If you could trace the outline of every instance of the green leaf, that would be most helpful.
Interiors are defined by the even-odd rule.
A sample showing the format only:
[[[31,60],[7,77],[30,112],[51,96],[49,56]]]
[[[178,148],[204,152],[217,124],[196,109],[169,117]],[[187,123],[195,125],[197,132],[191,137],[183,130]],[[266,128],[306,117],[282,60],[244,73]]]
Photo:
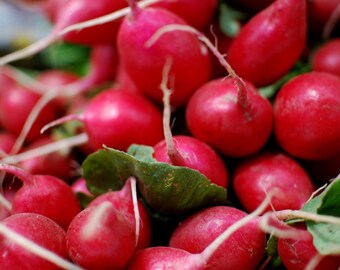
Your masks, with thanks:
[[[203,175],[197,171],[183,167],[173,166],[166,163],[156,162],[142,161],[124,152],[108,148],[96,152],[88,156],[83,164],[83,175],[86,180],[88,189],[92,194],[97,195],[107,192],[109,190],[119,190],[123,185],[129,176],[135,176],[138,180],[138,188],[143,198],[150,208],[163,215],[180,215],[199,208],[219,204],[227,204],[227,194],[226,189],[213,184]]]
[[[340,225],[334,224],[322,223],[309,220],[306,223],[308,231],[313,235],[313,241],[314,245],[321,255],[340,255]],[[337,178],[318,196],[313,199],[304,206],[302,210],[315,213],[322,215],[327,215],[331,216],[340,217],[340,178]]]
[[[245,14],[228,6],[228,5],[224,3],[220,5],[219,24],[219,26],[221,30],[226,36],[231,37],[236,37],[241,29],[241,25],[240,20],[245,18]]]
[[[128,149],[128,154],[133,156],[137,159],[141,161],[150,162],[156,162],[156,161],[153,157],[153,152],[154,152],[152,147],[142,145],[132,144]]]

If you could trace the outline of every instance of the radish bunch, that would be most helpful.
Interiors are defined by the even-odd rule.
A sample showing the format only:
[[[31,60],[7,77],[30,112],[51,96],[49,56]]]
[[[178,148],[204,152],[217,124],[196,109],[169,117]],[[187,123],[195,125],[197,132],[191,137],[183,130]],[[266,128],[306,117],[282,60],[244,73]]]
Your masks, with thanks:
[[[340,268],[340,90],[339,1],[277,0],[262,1],[206,0],[96,0],[52,0],[30,1],[16,0],[16,5],[39,9],[52,26],[46,37],[22,49],[0,57],[0,269],[143,269],[147,270],[188,269],[231,269],[236,270],[263,269],[323,269],[336,270]],[[85,66],[67,69],[44,61],[44,54],[54,42],[57,48],[84,49],[87,53]],[[42,56],[40,66],[29,72],[16,61],[35,55]],[[35,57],[29,59],[34,64]]]

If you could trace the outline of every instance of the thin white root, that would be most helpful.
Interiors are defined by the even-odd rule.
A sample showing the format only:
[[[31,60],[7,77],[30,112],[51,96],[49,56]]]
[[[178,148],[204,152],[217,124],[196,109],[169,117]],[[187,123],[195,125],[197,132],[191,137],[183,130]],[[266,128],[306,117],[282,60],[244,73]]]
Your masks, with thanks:
[[[316,268],[322,260],[325,257],[318,253],[309,261],[309,262],[305,268],[304,270],[312,270],[316,269]]]
[[[15,154],[19,152],[26,139],[27,135],[31,129],[34,123],[45,106],[57,96],[57,93],[54,91],[48,91],[42,96],[41,97],[32,109],[26,120],[21,132],[17,138],[15,143],[10,153],[11,154]]]
[[[123,17],[129,14],[131,9],[129,8],[131,7],[127,7],[122,9],[106,15],[90,20],[76,24],[67,27],[58,33],[60,37],[72,31],[76,31],[91,27],[98,25],[107,23]],[[162,0],[146,0],[138,2],[138,6],[142,7],[146,7],[150,5],[158,2]]]
[[[16,164],[22,161],[37,157],[42,156],[65,149],[67,149],[84,144],[88,142],[88,138],[87,134],[83,133],[80,134],[66,139],[65,139],[41,146],[16,155],[6,157],[0,160],[1,162],[9,164]]]
[[[137,189],[137,181],[135,177],[131,177],[131,182],[130,180],[131,188],[132,198],[134,211],[135,223],[135,230],[136,240],[135,245],[137,246],[139,240],[140,232],[140,220],[141,220],[138,206]]]
[[[209,259],[225,240],[230,236],[236,231],[244,226],[262,214],[269,205],[270,200],[272,196],[272,195],[270,192],[263,202],[259,205],[257,209],[243,218],[239,220],[226,229],[222,234],[211,243],[207,246],[201,254],[202,258],[207,262]]]
[[[88,217],[87,221],[82,228],[81,233],[82,237],[86,240],[90,239],[96,235],[96,231],[98,230],[98,227],[101,227],[101,221],[105,215],[106,215],[108,210],[112,209],[113,205],[109,202],[108,201],[104,201],[94,209],[94,211]]]
[[[340,225],[340,217],[331,216],[312,213],[307,212],[299,210],[282,210],[280,211],[272,213],[280,220],[299,219],[310,220],[321,223],[327,223],[336,225]]]
[[[39,245],[14,231],[3,224],[0,223],[0,234],[4,235],[4,236],[17,244],[21,247],[34,254],[64,269],[73,270],[84,270],[84,269],[70,262],[49,250]]]
[[[128,7],[103,16],[66,27],[58,32],[52,32],[47,36],[45,38],[41,39],[25,48],[14,52],[4,56],[0,58],[0,67],[7,64],[33,55],[45,49],[52,44],[58,40],[64,35],[70,32],[80,30],[102,24],[113,21],[120,18],[130,13],[130,8]],[[152,4],[161,1],[159,0],[145,0],[138,3],[140,7],[145,7]]]
[[[159,28],[153,35],[145,44],[146,47],[150,47],[163,35],[168,32],[177,31],[182,31],[194,34],[198,38],[215,56],[219,61],[221,65],[225,68],[228,74],[233,78],[238,89],[238,101],[245,111],[247,115],[248,113],[248,99],[247,95],[246,86],[243,80],[236,73],[230,65],[226,60],[224,56],[220,53],[213,43],[202,33],[193,27],[188,25],[172,24]],[[248,114],[246,117],[250,117]]]

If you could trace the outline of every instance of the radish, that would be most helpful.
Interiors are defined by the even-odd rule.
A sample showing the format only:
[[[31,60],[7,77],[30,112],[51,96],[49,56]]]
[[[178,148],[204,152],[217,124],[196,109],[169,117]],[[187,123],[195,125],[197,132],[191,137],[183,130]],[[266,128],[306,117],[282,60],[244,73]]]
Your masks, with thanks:
[[[165,139],[157,143],[153,148],[154,151],[153,156],[157,161],[169,163],[175,166],[182,166],[197,170],[206,176],[213,183],[226,188],[228,181],[228,173],[225,165],[223,161],[211,147],[205,143],[193,137],[180,135],[172,137],[170,123],[170,113],[171,115],[170,103],[171,91],[166,86],[168,78],[166,72],[170,70],[171,66],[165,66],[164,71],[164,77],[161,86],[163,93],[163,101],[164,105],[163,116],[163,126]]]
[[[119,23],[114,22],[129,13],[129,8],[117,9],[110,14],[110,10],[113,8],[117,8],[117,4],[127,4],[122,0],[118,0],[121,2],[107,0],[94,3],[93,2],[92,9],[83,9],[87,2],[84,0],[74,0],[70,1],[67,1],[67,12],[59,17],[59,9],[50,17],[58,19],[51,33],[44,38],[39,40],[36,42],[21,50],[11,53],[0,58],[0,66],[4,65],[9,63],[35,54],[41,51],[67,34],[72,41],[83,42],[93,44],[103,44],[115,40],[115,35],[107,35],[107,31],[101,31],[109,25],[108,32],[117,30]],[[95,38],[90,38],[86,35],[82,34],[87,31],[92,32],[94,26],[99,26],[98,36],[94,32]],[[147,6],[161,0],[142,0],[140,3],[141,6]],[[56,10],[61,6],[65,12],[65,1],[57,4],[52,3],[52,10],[55,6]],[[79,22],[82,18],[86,21]],[[80,32],[79,36],[76,32]],[[99,38],[103,39],[101,42]],[[101,13],[104,16],[100,16]]]
[[[229,206],[217,206],[204,209],[194,214],[182,222],[173,233],[170,239],[169,246],[172,247],[182,249],[195,254],[201,252],[216,238],[224,231],[234,223],[247,215],[245,212]],[[205,269],[224,270],[231,269],[235,270],[240,269],[255,269],[264,255],[266,241],[265,234],[258,228],[258,220],[254,220],[238,230],[220,245],[214,254],[209,260]]]
[[[55,25],[51,35],[56,35],[57,32],[68,26],[84,21],[108,14],[123,8],[127,6],[126,1],[122,0],[117,0],[113,1],[109,0],[102,0],[89,3],[83,0],[71,0],[61,4],[55,5],[57,9],[53,12],[56,13],[50,18],[54,18],[53,24]],[[69,33],[63,36],[63,40],[69,42],[87,44],[114,43],[119,25],[119,21],[112,21],[112,22],[85,29],[80,31]]]
[[[311,267],[307,269],[320,270],[326,269],[333,270],[337,270],[340,266],[340,256],[321,256],[316,249],[313,244],[313,239],[311,234],[304,228],[298,228],[299,232],[299,237],[295,239],[286,239],[280,238],[278,241],[278,253],[282,261],[286,268],[291,270],[306,269],[309,267]]]
[[[162,139],[162,117],[157,107],[156,107],[144,97],[139,95],[121,91],[115,91],[110,89],[100,93],[93,98],[82,115],[69,115],[53,122],[46,126],[44,130],[50,127],[68,120],[79,120],[84,122],[86,132],[89,138],[89,143],[93,149],[100,149],[103,145],[124,151],[133,143],[140,144],[153,145]]]
[[[8,132],[3,131],[1,132],[0,133],[0,148],[1,156],[4,157],[8,155],[13,147],[15,143],[16,139],[16,137],[12,134]]]
[[[209,26],[210,23],[217,10],[218,2],[217,0],[202,0],[198,1],[190,0],[182,0],[178,1],[170,0],[163,0],[150,6],[155,7],[159,7],[164,8],[176,14],[182,18],[190,25],[196,28],[201,30]]]
[[[106,201],[97,206],[88,207],[78,214],[72,221],[67,231],[66,242],[67,251],[72,261],[88,270],[95,269],[123,269],[128,262],[134,251],[135,247],[135,234],[129,220],[122,214],[118,212],[110,202]],[[91,225],[91,219],[95,219],[96,223]],[[87,226],[93,228],[88,234]]]
[[[274,107],[274,129],[277,140],[281,147],[290,154],[301,159],[330,159],[340,155],[340,146],[339,142],[340,134],[340,128],[339,124],[340,114],[340,78],[331,74],[319,72],[311,72],[294,77],[284,85],[280,90],[275,100]]]
[[[13,201],[12,213],[32,212],[43,215],[50,218],[66,230],[72,220],[80,211],[80,205],[75,195],[70,187],[63,181],[55,177],[48,175],[33,175],[15,166],[5,164],[1,163],[0,166],[0,170],[14,175],[20,179],[24,185],[17,191]]]
[[[26,120],[32,109],[38,101],[40,97],[40,95],[31,91],[25,87],[17,85],[7,89],[6,94],[2,93],[0,97],[0,121],[5,129],[10,132],[17,136],[19,135],[23,127]],[[40,135],[40,130],[44,125],[53,120],[56,119],[57,112],[56,107],[52,104],[48,104],[41,112],[34,123],[27,135],[27,140],[32,140]]]
[[[321,47],[317,48],[312,57],[312,70],[317,71],[326,72],[340,76],[340,38],[336,38],[338,39],[334,39],[330,40],[322,45]]]
[[[67,259],[66,244],[66,234],[64,230],[52,220],[42,215],[31,213],[20,213],[8,217],[0,222],[0,270],[7,269],[42,269],[47,270],[62,269],[57,265],[34,253],[32,247],[28,248],[23,246],[9,237],[6,228],[32,241],[40,246],[45,248],[62,258]]]
[[[135,82],[138,88],[147,96],[160,103],[162,100],[162,92],[159,87],[162,80],[162,70],[168,58],[173,62],[170,73],[170,84],[173,91],[171,99],[171,104],[175,107],[180,107],[184,106],[193,92],[202,84],[207,81],[210,75],[211,69],[210,57],[207,51],[192,34],[174,31],[170,33],[165,34],[152,44],[146,44],[153,36],[158,29],[170,24],[176,24],[187,25],[184,20],[169,11],[159,8],[141,8],[133,0],[129,2],[132,7],[132,12],[124,18],[118,33],[117,42],[117,46],[119,57],[125,69],[129,75]]]
[[[277,152],[264,152],[241,162],[236,168],[233,175],[233,189],[237,197],[245,209],[250,212],[257,208],[266,197],[267,193],[271,190],[275,190],[271,203],[271,208],[267,207],[266,211],[277,210],[292,209],[297,210],[302,208],[314,191],[314,187],[308,175],[298,162],[283,153]]]
[[[238,75],[244,79],[249,81],[258,86],[265,86],[275,82],[287,73],[293,66],[300,57],[305,45],[306,35],[306,0],[297,1],[293,0],[277,0],[265,9],[258,13],[249,21],[245,24],[236,38],[235,38],[228,51],[227,59]],[[276,47],[274,44],[280,44]]]
[[[135,215],[133,201],[131,186],[131,179],[128,179],[122,189],[118,191],[109,191],[95,198],[87,207],[98,206],[104,202],[108,202],[111,203],[115,210],[127,219],[134,229],[136,224]],[[141,225],[140,231],[138,234],[138,243],[135,250],[137,250],[148,247],[150,244],[151,237],[150,218],[143,204],[138,200],[138,209],[139,217]]]
[[[69,150],[60,151],[37,157],[27,159],[17,164],[19,167],[32,174],[52,175],[65,181],[69,180],[74,176],[76,171],[75,162],[72,157],[69,148]],[[49,136],[43,136],[30,144],[22,151],[28,151],[44,145],[47,145],[56,141],[56,140]]]
[[[217,79],[210,81],[199,88],[190,99],[186,109],[186,119],[189,129],[193,136],[207,143],[226,156],[231,157],[243,157],[253,154],[261,149],[267,141],[272,131],[272,123],[273,119],[271,106],[268,100],[262,97],[254,86],[250,83],[246,81],[244,87],[239,88],[235,85],[236,79],[230,78],[224,79]]]
[[[259,254],[264,254],[265,242],[265,234],[261,232],[257,225],[257,217],[268,205],[268,200],[265,200],[258,209],[249,215],[239,210],[230,208],[230,211],[236,213],[235,219],[225,230],[221,230],[215,239],[211,238],[209,242],[203,247],[199,248],[200,250],[195,253],[191,253],[184,250],[173,247],[153,247],[141,250],[135,253],[129,263],[127,270],[159,270],[174,269],[197,270],[209,269],[210,265],[213,264],[213,269],[219,269],[218,263],[214,258],[216,253],[220,253],[219,249],[223,248],[225,242],[235,245],[238,248],[226,247],[225,251],[230,251],[229,255],[222,254],[222,256],[229,256],[236,253],[244,255],[243,259],[248,258],[248,262],[238,261],[239,258],[231,257],[231,264],[227,261],[222,261],[221,269],[248,269],[252,269],[256,267],[256,260],[259,260]],[[207,229],[206,234],[202,234],[201,228],[187,227],[188,231],[193,229],[197,232],[196,239],[186,240],[193,241],[193,248],[195,247],[197,240],[200,244],[200,239],[211,234],[211,230],[206,226],[207,222],[204,218],[206,212],[210,209],[217,209],[213,207],[201,211],[188,218],[195,220],[195,215],[198,216],[202,213],[203,218],[200,220],[202,227]],[[254,234],[250,236],[253,241],[247,242],[240,231],[246,231],[245,228],[250,228]],[[245,246],[259,247],[263,250],[243,249],[238,247],[238,241],[246,242]],[[226,219],[222,218],[223,222],[211,223],[211,227],[222,227]],[[241,268],[252,260],[248,268]],[[255,254],[255,258],[251,259],[253,251]],[[240,237],[233,237],[237,235]],[[189,232],[188,235],[192,234]],[[237,239],[236,241],[232,239]]]

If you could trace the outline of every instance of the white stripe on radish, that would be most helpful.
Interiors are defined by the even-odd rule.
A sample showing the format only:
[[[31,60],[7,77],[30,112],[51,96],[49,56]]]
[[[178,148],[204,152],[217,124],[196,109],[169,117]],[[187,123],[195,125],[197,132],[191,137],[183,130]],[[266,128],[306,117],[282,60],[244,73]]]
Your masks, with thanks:
[[[27,250],[32,253],[53,263],[62,268],[70,270],[82,270],[84,269],[68,261],[47,249],[41,246],[21,235],[4,225],[0,223],[0,234],[2,234],[7,238],[11,240]]]

